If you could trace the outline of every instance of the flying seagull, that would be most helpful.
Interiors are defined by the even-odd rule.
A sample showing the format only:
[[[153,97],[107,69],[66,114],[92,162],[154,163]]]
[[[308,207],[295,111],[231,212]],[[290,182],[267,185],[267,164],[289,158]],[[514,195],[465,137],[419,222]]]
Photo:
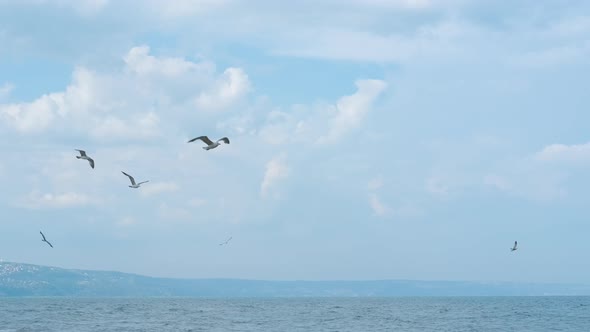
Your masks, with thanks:
[[[229,242],[232,238],[231,236],[224,242],[219,244],[220,246],[228,244]]]
[[[40,241],[45,242],[52,248],[53,248],[52,244],[48,241],[46,239],[43,233],[40,231],[41,236],[42,234],[43,239]]]
[[[220,139],[215,142],[213,142],[206,136],[199,136],[188,141],[187,143],[189,143],[193,142],[197,140],[202,140],[208,146],[203,147],[203,149],[208,150],[213,149],[219,146],[220,142],[224,142],[226,144],[230,144],[230,142],[228,138],[224,137]]]
[[[517,250],[517,240],[516,242],[515,240],[514,245],[511,249],[510,247],[511,251],[513,251]]]
[[[131,188],[139,188],[141,184],[149,182],[149,180],[138,183],[135,182],[134,178],[130,175],[122,171],[123,174],[127,176],[130,180],[132,185],[128,186]]]
[[[88,161],[92,169],[93,168],[94,170],[94,160],[86,155],[86,152],[83,150],[79,150],[77,149],[75,150],[80,152],[80,156],[76,156],[77,159],[81,159],[86,160]]]

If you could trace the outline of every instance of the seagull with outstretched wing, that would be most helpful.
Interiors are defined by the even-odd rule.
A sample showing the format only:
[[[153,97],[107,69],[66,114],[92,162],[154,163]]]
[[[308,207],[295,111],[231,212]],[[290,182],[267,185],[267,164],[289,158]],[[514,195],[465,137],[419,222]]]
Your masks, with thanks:
[[[149,182],[149,180],[137,183],[136,182],[134,178],[130,175],[122,171],[122,173],[128,177],[129,178],[132,185],[128,186],[131,188],[139,188],[141,184]]]
[[[228,241],[231,241],[232,238],[231,235],[225,242],[218,244],[221,246],[226,245],[230,242]]]
[[[40,230],[40,234],[42,235],[42,240],[40,241],[45,242],[52,248],[53,248],[52,244],[48,241],[47,241],[45,236]]]
[[[90,167],[94,169],[94,161],[92,158],[88,157],[85,151],[84,150],[74,149],[80,153],[80,156],[76,156],[77,159],[87,160],[89,162],[90,166]]]
[[[203,147],[203,149],[208,150],[213,149],[219,146],[220,142],[224,142],[226,144],[230,144],[229,138],[225,137],[224,137],[220,139],[215,142],[211,141],[207,136],[199,136],[188,141],[188,143],[195,142],[193,141],[199,140],[203,141],[208,146]]]
[[[518,249],[517,246],[517,240],[516,242],[515,240],[514,245],[511,249],[510,247],[511,251],[511,252],[516,251]]]

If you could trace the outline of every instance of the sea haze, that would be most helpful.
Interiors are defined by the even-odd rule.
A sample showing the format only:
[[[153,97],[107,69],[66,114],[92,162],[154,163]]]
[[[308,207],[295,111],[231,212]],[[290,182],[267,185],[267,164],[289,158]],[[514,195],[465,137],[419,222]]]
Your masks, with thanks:
[[[590,285],[493,282],[441,281],[389,280],[357,281],[273,281],[230,279],[181,279],[159,278],[116,272],[66,269],[26,264],[3,262],[0,266],[0,296],[19,297],[52,296],[83,297],[221,297],[378,297],[405,296],[535,296],[558,295],[590,295]]]

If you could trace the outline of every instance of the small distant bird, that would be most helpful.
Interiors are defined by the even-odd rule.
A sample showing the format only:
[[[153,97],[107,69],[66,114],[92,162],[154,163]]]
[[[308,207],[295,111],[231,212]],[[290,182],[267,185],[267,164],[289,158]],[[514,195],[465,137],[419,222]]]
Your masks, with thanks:
[[[514,245],[511,249],[510,247],[512,253],[513,250],[514,251],[518,250],[517,249],[517,240],[516,242],[515,240]]]
[[[232,238],[231,236],[224,242],[219,244],[220,246],[225,245],[229,243],[229,240],[230,242]]]
[[[52,248],[53,248],[52,244],[48,241],[46,239],[45,235],[40,231],[41,236],[42,234],[43,239],[40,241],[45,242]]]
[[[199,136],[188,141],[187,143],[189,143],[193,142],[197,140],[202,140],[208,146],[203,147],[203,149],[208,150],[213,149],[219,146],[220,142],[224,142],[226,144],[230,144],[230,142],[228,138],[224,137],[220,139],[215,142],[213,142],[206,136]]]
[[[149,182],[149,180],[138,183],[135,182],[134,178],[130,175],[122,171],[123,174],[127,176],[130,180],[132,185],[128,186],[131,188],[139,188],[141,184]]]
[[[83,150],[79,150],[77,149],[75,150],[80,152],[80,156],[76,156],[77,159],[81,159],[86,160],[88,161],[92,169],[93,168],[94,170],[94,160],[86,155],[86,152]]]

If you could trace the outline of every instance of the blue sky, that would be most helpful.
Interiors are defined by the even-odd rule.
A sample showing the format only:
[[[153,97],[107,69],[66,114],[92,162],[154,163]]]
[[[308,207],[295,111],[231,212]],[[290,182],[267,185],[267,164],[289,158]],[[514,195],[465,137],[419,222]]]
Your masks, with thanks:
[[[229,0],[121,1],[103,0],[0,0],[0,177],[1,189],[0,259],[73,268],[103,269],[171,277],[218,277],[272,279],[390,279],[585,282],[590,281],[588,203],[590,152],[588,87],[590,83],[590,4],[579,1],[527,1],[339,0],[284,2]],[[232,143],[210,151],[185,141],[199,135],[228,136]],[[130,189],[121,169],[148,183],[138,190]],[[74,149],[85,149],[96,162],[95,170],[76,158]],[[56,245],[52,251],[40,242],[39,229]],[[515,239],[521,246],[515,254],[508,251]],[[233,239],[227,247],[217,245],[231,235]]]

